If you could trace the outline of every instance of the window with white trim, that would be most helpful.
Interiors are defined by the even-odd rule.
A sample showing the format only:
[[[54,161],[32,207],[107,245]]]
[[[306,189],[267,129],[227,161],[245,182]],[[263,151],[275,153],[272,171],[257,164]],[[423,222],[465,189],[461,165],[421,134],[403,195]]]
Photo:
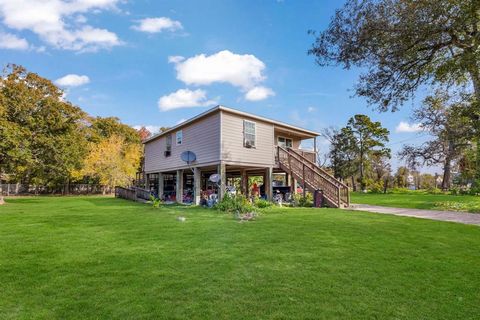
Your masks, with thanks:
[[[184,131],[180,130],[176,132],[176,143],[177,145],[181,145],[183,142],[183,132]]]
[[[282,137],[278,137],[277,142],[278,146],[280,146],[284,148],[291,148],[293,147],[293,143],[292,139]]]
[[[249,148],[255,148],[256,144],[256,126],[255,122],[244,120],[244,147]]]

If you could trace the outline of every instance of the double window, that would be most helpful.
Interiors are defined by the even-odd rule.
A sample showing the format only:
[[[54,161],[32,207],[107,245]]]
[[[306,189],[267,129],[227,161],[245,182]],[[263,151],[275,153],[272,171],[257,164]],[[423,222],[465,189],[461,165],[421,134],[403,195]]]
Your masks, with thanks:
[[[255,148],[256,146],[256,126],[255,122],[244,120],[244,147],[249,148]]]
[[[284,148],[291,148],[293,147],[293,143],[292,139],[282,137],[278,137],[277,141],[278,146],[280,146]]]

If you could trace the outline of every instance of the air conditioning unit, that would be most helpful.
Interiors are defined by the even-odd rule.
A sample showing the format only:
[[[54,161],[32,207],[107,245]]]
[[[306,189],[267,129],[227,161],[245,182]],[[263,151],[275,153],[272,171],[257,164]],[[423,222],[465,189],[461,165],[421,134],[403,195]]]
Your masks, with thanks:
[[[253,148],[254,146],[251,142],[251,141],[246,140],[245,143],[245,147],[248,148]]]
[[[171,156],[171,151],[164,151],[164,156],[167,157]]]

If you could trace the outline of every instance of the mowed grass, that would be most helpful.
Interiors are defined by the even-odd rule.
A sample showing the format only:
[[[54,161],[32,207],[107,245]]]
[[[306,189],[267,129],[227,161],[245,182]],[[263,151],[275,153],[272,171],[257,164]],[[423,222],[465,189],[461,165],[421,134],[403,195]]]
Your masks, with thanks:
[[[200,208],[164,207],[157,209],[124,200],[98,197],[10,198],[5,206],[0,207],[0,319],[162,319],[166,318],[203,319],[478,319],[480,312],[480,227],[427,220],[333,209],[271,209],[254,222],[238,223],[231,216]],[[186,222],[176,221],[178,215],[186,216]]]
[[[432,194],[419,191],[418,192],[398,193],[391,193],[383,194],[352,192],[351,195],[351,202],[353,203],[375,205],[392,207],[421,209],[442,210],[467,211],[478,213],[480,213],[480,196],[466,195]]]

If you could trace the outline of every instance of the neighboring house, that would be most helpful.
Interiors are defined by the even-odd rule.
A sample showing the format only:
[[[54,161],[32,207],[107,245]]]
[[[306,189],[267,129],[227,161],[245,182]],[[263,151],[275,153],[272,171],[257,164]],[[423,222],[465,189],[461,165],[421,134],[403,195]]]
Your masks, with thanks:
[[[236,180],[242,194],[248,195],[252,193],[252,186],[248,185],[248,176],[262,176],[264,182],[260,189],[267,199],[272,199],[274,188],[293,186],[299,183],[311,192],[321,188],[328,203],[337,207],[348,205],[348,188],[316,165],[316,150],[307,151],[300,148],[302,140],[313,140],[314,149],[319,133],[222,106],[217,106],[144,141],[145,147],[145,160],[144,167],[146,178],[146,186],[161,197],[179,202],[189,202],[200,203],[201,196],[213,193],[222,198],[226,191]],[[197,159],[188,165],[180,156],[187,151],[193,152]],[[208,179],[214,174],[221,180],[218,184]],[[273,181],[274,175],[283,179]],[[291,187],[293,193],[297,188]]]

